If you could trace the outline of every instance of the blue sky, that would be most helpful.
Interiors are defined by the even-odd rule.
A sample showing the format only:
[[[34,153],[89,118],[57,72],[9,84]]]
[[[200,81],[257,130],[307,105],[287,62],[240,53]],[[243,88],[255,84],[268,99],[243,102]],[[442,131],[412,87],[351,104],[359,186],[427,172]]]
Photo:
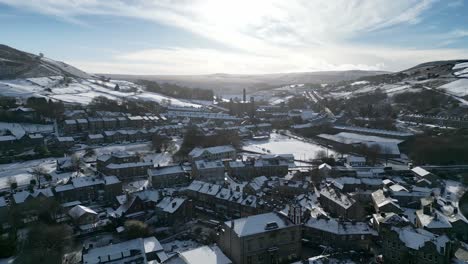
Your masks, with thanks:
[[[303,0],[239,0],[235,1],[213,0],[116,0],[112,1],[88,0],[77,1],[55,0],[0,0],[0,43],[34,53],[42,52],[48,57],[66,62],[89,72],[143,74],[264,73],[353,69],[398,71],[426,61],[448,59],[468,59],[468,0],[437,1],[433,0],[334,0],[325,1]]]

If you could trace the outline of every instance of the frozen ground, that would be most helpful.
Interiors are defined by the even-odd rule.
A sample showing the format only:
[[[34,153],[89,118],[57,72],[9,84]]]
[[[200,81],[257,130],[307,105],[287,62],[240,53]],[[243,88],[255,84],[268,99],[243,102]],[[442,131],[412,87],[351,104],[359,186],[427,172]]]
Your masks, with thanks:
[[[319,145],[304,141],[296,139],[283,135],[276,133],[271,133],[271,138],[267,140],[257,141],[249,140],[244,142],[243,150],[269,154],[293,154],[296,160],[308,160],[312,159],[316,157],[316,153],[321,150],[327,151],[326,148]],[[328,150],[330,154],[334,154],[334,151]]]
[[[19,186],[23,185],[27,185],[32,178],[31,172],[34,167],[40,166],[45,168],[49,172],[54,170],[56,166],[56,159],[52,158],[47,158],[45,159],[41,159],[22,162],[13,163],[7,164],[0,164],[0,189],[9,188],[9,179],[15,180]]]
[[[440,86],[439,89],[444,89],[446,92],[456,96],[462,97],[468,95],[468,79],[460,79],[455,81],[454,81],[444,85]]]
[[[22,79],[8,80],[0,80],[0,95],[25,98],[35,95],[47,97],[69,103],[85,104],[89,104],[94,97],[103,96],[110,99],[127,98],[131,98],[152,101],[162,104],[168,104],[181,107],[200,107],[201,105],[187,101],[166,96],[159,94],[144,91],[143,87],[127,81],[115,80],[108,82],[103,82],[99,80],[89,79],[74,79],[66,86],[60,83],[61,77],[43,77],[39,78]],[[118,83],[120,90],[118,91],[113,90]]]
[[[459,63],[455,65],[452,69],[455,70],[464,68],[468,68],[468,62],[463,62],[465,63]]]

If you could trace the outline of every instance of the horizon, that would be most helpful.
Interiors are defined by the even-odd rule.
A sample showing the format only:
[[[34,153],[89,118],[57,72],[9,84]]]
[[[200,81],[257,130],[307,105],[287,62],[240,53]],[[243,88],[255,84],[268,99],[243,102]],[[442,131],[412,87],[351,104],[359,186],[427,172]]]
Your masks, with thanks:
[[[2,32],[2,42],[14,48],[37,54],[41,52],[48,58],[65,62],[84,71],[92,73],[130,75],[197,75],[230,74],[247,75],[358,70],[397,72],[425,62],[440,60],[464,59],[468,53],[468,16],[464,16],[468,11],[467,0],[445,1],[419,0],[403,1],[329,1],[325,3],[293,1],[285,4],[280,1],[262,1],[251,3],[244,1],[221,3],[217,1],[201,0],[189,4],[184,1],[145,1],[129,2],[124,0],[115,2],[91,1],[72,2],[47,0],[41,3],[26,1],[0,0],[0,22],[10,25]]]

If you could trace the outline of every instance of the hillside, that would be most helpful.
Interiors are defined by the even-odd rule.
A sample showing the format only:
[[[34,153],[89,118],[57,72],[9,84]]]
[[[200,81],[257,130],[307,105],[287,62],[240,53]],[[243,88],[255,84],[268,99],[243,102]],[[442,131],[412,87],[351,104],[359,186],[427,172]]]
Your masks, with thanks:
[[[332,83],[340,81],[345,81],[357,79],[366,76],[380,75],[385,72],[373,71],[361,71],[356,70],[352,71],[335,71],[313,72],[289,73],[261,74],[257,75],[237,74],[225,74],[221,73],[205,75],[121,75],[103,74],[106,76],[113,78],[129,80],[135,80],[142,79],[156,81],[161,83],[165,82],[195,88],[201,88],[212,89],[216,92],[230,93],[239,93],[242,89],[246,88],[251,91],[255,91],[270,88],[274,88],[285,85],[293,84],[316,83]]]
[[[0,79],[36,78],[38,77],[63,76],[85,78],[90,78],[90,75],[74,67],[62,62],[56,61],[46,58],[41,55],[36,55],[14,49],[8,46],[0,44]]]

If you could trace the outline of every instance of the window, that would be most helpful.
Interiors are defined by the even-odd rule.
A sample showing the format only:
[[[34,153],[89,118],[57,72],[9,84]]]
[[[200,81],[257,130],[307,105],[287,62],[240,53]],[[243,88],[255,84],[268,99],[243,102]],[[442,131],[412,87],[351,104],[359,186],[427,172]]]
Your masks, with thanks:
[[[260,237],[258,241],[259,247],[261,249],[265,248],[264,247],[264,237]]]
[[[248,240],[247,243],[247,249],[249,252],[253,250],[253,240]]]

